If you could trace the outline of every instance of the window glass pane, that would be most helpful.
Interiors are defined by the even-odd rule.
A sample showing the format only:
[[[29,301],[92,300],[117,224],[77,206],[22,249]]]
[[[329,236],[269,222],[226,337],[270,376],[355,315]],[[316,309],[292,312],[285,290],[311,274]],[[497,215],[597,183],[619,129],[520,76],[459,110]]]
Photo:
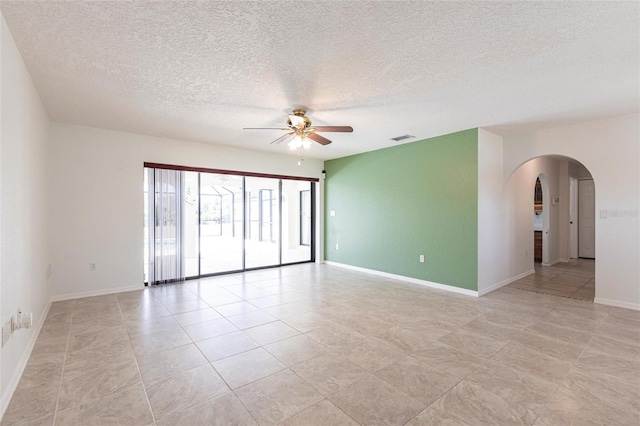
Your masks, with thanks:
[[[279,204],[278,206],[280,180],[269,178],[245,177],[247,195],[250,201],[248,206],[249,212],[248,216],[251,218],[245,242],[245,268],[280,265],[279,221]]]
[[[185,277],[195,277],[199,275],[199,247],[198,212],[199,208],[198,185],[198,172],[185,172],[185,187],[183,197],[183,233],[184,245],[185,267]]]
[[[310,246],[311,242],[311,190],[301,190],[300,193],[300,245]]]
[[[200,218],[200,261],[201,275],[232,271],[242,270],[243,266],[242,251],[242,234],[241,229],[233,224],[241,224],[243,219],[240,211],[240,216],[236,217],[238,213],[237,204],[242,205],[243,198],[242,177],[238,176],[222,174],[200,173],[200,189],[201,193],[200,204],[201,213]]]
[[[311,182],[290,180],[282,180],[283,203],[282,205],[283,225],[282,240],[283,238],[282,255],[282,264],[307,261],[311,261]]]

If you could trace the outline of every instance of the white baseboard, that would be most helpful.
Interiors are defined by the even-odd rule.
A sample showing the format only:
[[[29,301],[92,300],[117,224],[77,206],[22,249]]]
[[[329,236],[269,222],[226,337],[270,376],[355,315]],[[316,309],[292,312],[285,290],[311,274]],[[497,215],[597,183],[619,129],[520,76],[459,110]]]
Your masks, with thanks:
[[[611,306],[640,311],[640,304],[628,302],[609,299],[596,297],[594,299],[594,303],[596,303]]]
[[[104,295],[144,289],[143,285],[126,286],[103,290],[67,294],[52,296],[46,306],[38,322],[33,329],[34,330],[24,351],[18,363],[0,400],[0,419],[2,418],[18,385],[31,354],[34,346],[51,306],[53,302],[69,300]]]
[[[478,292],[449,285],[437,283],[405,276],[379,271],[371,269],[354,266],[331,261],[324,261],[328,265],[335,266],[347,269],[353,270],[370,274],[407,282],[424,286],[441,290],[449,291],[474,297],[478,297]]]
[[[558,260],[559,262],[564,263],[568,263],[569,261],[569,259],[566,259],[562,258]]]
[[[0,405],[0,418],[1,420],[18,385],[32,352],[34,346],[48,313],[52,303],[51,298],[47,303],[30,337],[26,347],[21,356],[15,369],[1,398]]]
[[[83,298],[106,295],[118,293],[131,291],[142,290],[146,287],[142,284],[134,286],[125,286],[108,289],[99,290],[84,292],[72,293],[52,296],[52,301],[55,302]]]
[[[492,285],[484,289],[478,291],[478,296],[481,296],[496,290],[500,288],[518,280],[527,276],[535,273],[535,268],[530,270],[522,273],[516,276],[514,276]]]
[[[556,259],[552,261],[547,263],[543,262],[541,263],[543,267],[544,266],[552,266],[563,261],[564,260],[558,259]]]

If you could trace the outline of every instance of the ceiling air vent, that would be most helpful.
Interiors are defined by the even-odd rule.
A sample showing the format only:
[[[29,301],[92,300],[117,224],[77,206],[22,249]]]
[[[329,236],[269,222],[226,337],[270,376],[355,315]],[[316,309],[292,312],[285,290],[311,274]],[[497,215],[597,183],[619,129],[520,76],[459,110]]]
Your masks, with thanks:
[[[415,138],[415,136],[407,134],[404,135],[392,138],[390,140],[396,141],[396,142],[411,138]]]

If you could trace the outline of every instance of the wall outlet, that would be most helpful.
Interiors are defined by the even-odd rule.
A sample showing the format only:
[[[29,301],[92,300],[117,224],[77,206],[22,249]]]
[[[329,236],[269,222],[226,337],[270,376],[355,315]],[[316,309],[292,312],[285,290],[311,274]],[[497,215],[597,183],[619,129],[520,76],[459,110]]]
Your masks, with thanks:
[[[19,308],[16,315],[14,320],[12,316],[12,321],[11,328],[12,332],[21,329],[31,328],[33,323],[33,313],[23,313]]]
[[[89,266],[89,270],[91,271],[95,271],[96,269],[96,264],[94,263],[90,263]]]
[[[419,257],[419,261],[420,263],[424,263],[425,261],[425,257],[424,255],[420,255]]]
[[[339,250],[339,245],[340,244],[336,243],[335,248],[337,250]]]
[[[330,216],[334,217],[335,215],[336,217],[336,212],[335,210],[331,210],[330,212]]]
[[[1,345],[3,346],[7,343],[11,336],[13,332],[14,328],[13,317],[11,317],[11,318],[3,323],[2,328],[2,336]]]
[[[52,265],[50,264],[48,264],[46,272],[46,277],[48,280],[51,276],[52,272]]]
[[[27,329],[32,327],[33,323],[33,314],[31,313],[24,313],[22,314],[21,323],[21,327],[19,328],[23,328]]]

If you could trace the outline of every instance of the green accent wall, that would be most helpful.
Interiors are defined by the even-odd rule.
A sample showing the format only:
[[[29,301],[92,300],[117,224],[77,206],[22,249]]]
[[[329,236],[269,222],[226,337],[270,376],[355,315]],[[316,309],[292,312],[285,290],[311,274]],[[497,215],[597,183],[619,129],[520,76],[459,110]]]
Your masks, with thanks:
[[[473,290],[477,290],[478,228],[478,132],[476,128],[451,134],[325,162],[325,259],[341,263]],[[420,254],[425,254],[425,263],[418,262]],[[335,217],[329,214],[335,210]]]

